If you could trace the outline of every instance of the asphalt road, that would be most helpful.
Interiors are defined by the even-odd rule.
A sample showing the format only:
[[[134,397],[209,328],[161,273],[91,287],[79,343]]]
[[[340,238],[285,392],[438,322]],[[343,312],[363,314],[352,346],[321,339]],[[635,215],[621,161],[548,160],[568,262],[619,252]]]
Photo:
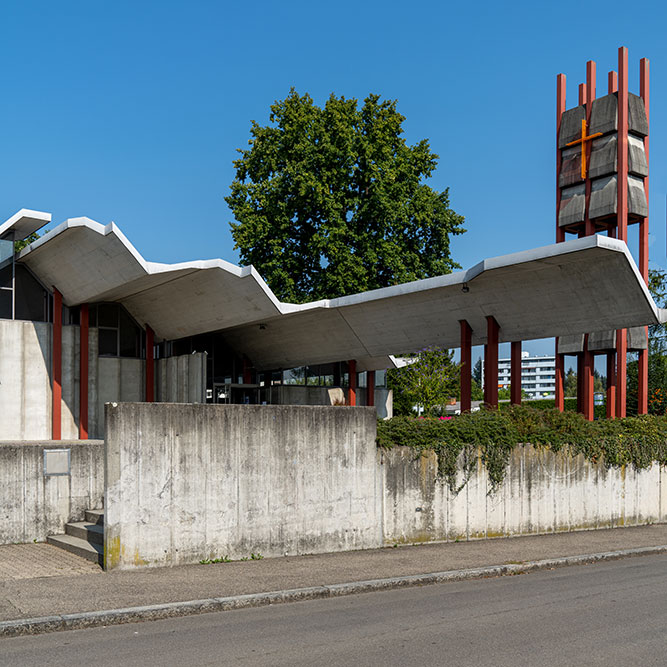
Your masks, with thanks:
[[[24,666],[39,665],[161,665],[402,665],[486,665],[503,666],[606,665],[667,665],[667,554],[506,577],[438,585],[128,625],[0,640],[0,665]]]

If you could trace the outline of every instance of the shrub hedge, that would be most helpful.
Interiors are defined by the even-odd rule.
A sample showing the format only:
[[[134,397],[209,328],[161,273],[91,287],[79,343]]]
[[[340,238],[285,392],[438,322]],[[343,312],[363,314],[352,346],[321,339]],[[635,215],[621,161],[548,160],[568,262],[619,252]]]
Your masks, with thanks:
[[[388,448],[399,445],[411,447],[417,451],[432,450],[437,454],[439,475],[447,481],[452,491],[457,492],[464,486],[456,487],[457,462],[462,453],[466,481],[474,467],[479,447],[493,488],[503,482],[512,448],[524,443],[547,447],[556,452],[566,447],[572,455],[582,454],[592,462],[602,461],[608,468],[631,464],[638,469],[649,467],[654,461],[667,466],[667,416],[650,416],[630,417],[623,419],[587,421],[578,413],[570,411],[560,412],[554,409],[541,409],[525,406],[506,406],[499,410],[483,410],[451,418],[428,418],[400,417],[378,422],[377,443],[379,447]]]

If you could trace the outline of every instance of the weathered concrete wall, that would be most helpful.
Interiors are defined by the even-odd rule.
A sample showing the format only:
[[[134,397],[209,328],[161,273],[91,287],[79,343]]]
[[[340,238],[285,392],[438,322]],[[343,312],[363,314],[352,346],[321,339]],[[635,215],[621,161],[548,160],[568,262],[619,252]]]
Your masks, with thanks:
[[[159,402],[206,403],[206,365],[207,357],[206,353],[196,353],[160,359],[155,363],[156,373],[156,400]]]
[[[72,520],[83,520],[85,510],[102,506],[104,487],[104,447],[101,441],[50,441],[46,443],[0,443],[0,544],[22,543],[35,541],[44,541],[49,534],[63,533],[65,523]],[[43,450],[62,448],[71,449],[71,476],[45,476],[43,468]]]
[[[437,460],[434,453],[416,457],[413,449],[401,447],[377,451],[383,479],[383,531],[385,544],[521,535],[646,524],[667,521],[667,480],[662,484],[665,471],[656,463],[650,469],[637,471],[632,467],[606,469],[602,463],[592,463],[581,456],[574,457],[527,445],[514,450],[504,482],[492,493],[486,470],[479,458],[471,478],[458,495],[453,494],[445,482],[437,479]]]
[[[106,406],[105,554],[106,568],[191,563],[207,557],[243,558],[258,552],[266,556],[346,550],[376,547],[382,543],[379,474],[376,459],[376,416],[372,408],[159,404],[110,404]]]

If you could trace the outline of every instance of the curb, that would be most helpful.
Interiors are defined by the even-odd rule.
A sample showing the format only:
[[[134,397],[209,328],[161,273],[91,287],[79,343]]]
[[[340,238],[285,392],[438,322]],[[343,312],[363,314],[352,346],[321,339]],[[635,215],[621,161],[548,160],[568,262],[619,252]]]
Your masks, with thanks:
[[[80,629],[217,612],[265,606],[275,604],[338,597],[355,594],[465,580],[522,574],[534,571],[576,565],[581,565],[630,557],[667,553],[667,545],[663,545],[525,562],[379,579],[252,594],[97,611],[49,616],[0,622],[0,637],[11,637],[67,630]]]

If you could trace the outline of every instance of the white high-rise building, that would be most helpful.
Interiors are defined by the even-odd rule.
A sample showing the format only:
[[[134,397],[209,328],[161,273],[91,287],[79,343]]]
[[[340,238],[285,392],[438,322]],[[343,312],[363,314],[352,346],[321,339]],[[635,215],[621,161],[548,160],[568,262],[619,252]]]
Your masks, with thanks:
[[[555,355],[531,357],[528,352],[523,352],[521,363],[521,378],[522,390],[532,399],[546,398],[555,399]],[[498,366],[498,389],[509,388],[511,379],[511,358],[499,359]],[[482,359],[482,385],[484,380],[484,363]]]

